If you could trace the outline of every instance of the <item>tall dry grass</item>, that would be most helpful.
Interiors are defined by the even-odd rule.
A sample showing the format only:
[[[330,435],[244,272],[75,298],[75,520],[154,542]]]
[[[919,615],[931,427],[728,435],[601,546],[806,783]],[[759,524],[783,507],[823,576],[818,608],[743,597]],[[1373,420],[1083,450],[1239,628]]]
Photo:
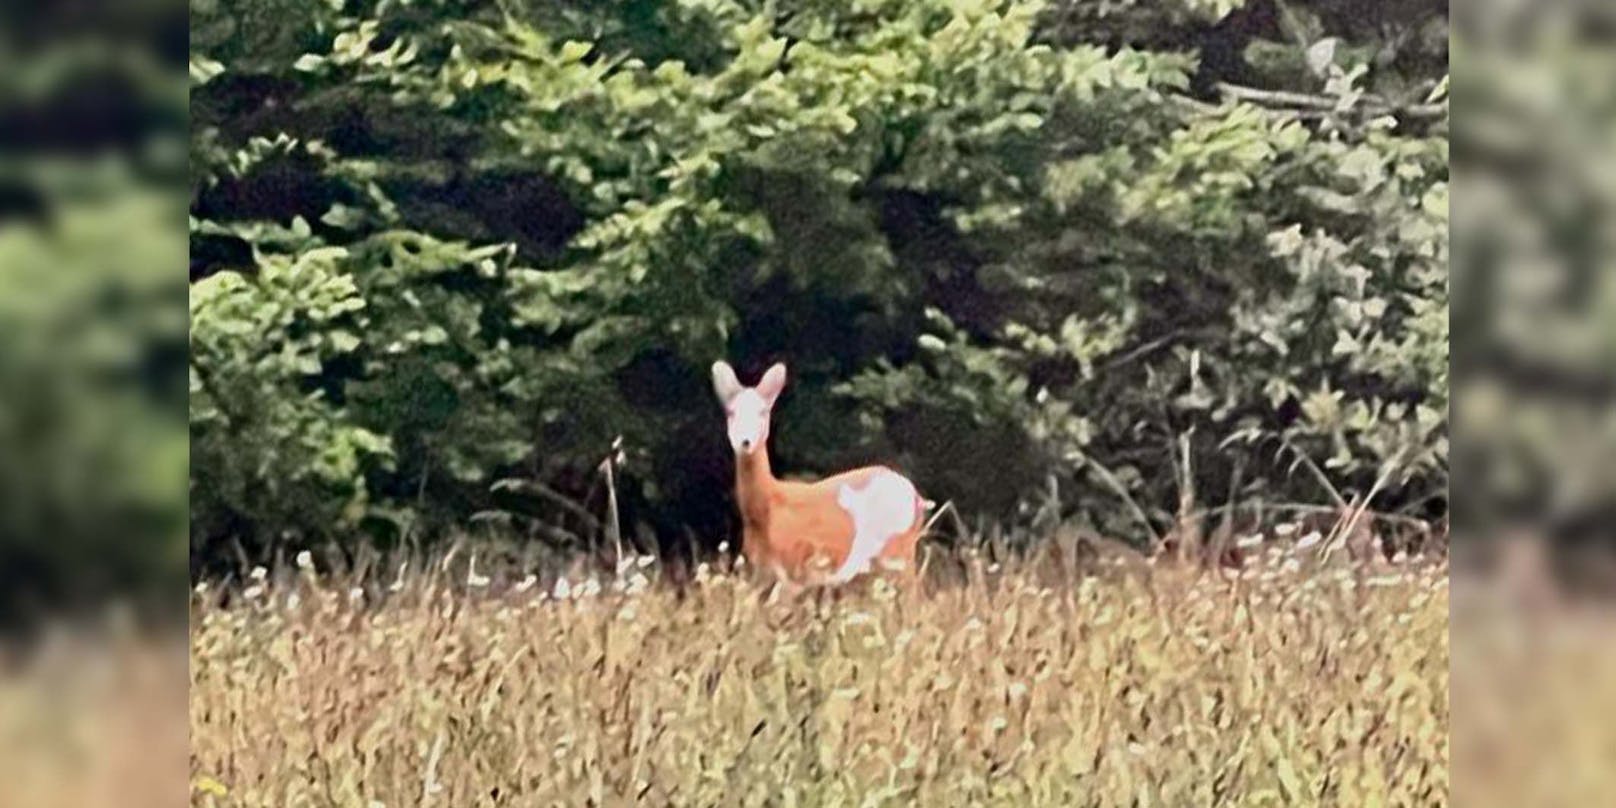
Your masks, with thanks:
[[[1276,550],[1241,572],[1206,573],[1139,565],[1085,577],[1053,572],[1049,563],[961,559],[962,572],[898,591],[879,582],[850,591],[783,596],[729,570],[702,571],[685,587],[659,582],[656,567],[631,564],[612,582],[518,582],[464,568],[362,582],[291,568],[229,593],[202,591],[193,601],[190,722],[194,805],[747,805],[811,806],[940,805],[1434,805],[1448,802],[1448,590],[1445,560],[1415,561],[1374,570],[1328,567]]]

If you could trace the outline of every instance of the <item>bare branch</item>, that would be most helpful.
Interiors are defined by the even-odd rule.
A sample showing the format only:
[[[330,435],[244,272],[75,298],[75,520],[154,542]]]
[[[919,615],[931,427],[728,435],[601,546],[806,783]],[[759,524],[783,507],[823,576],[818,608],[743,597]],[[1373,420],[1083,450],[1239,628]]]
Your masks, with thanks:
[[[1339,103],[1337,98],[1288,91],[1268,90],[1221,82],[1215,86],[1226,97],[1247,101],[1265,106],[1296,107],[1324,111],[1338,111]],[[1364,105],[1358,112],[1369,115],[1393,114],[1416,118],[1438,118],[1447,114],[1449,108],[1444,104],[1428,104],[1400,105],[1379,96],[1366,94],[1360,97]]]

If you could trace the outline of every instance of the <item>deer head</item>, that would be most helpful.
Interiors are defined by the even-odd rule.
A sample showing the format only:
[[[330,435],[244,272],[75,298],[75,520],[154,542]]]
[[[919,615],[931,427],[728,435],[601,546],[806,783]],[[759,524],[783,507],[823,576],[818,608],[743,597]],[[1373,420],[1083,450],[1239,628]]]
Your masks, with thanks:
[[[786,367],[782,364],[773,364],[754,387],[743,386],[738,380],[734,370],[728,363],[719,360],[712,367],[714,390],[726,413],[728,438],[737,455],[751,454],[764,446],[768,437],[772,409],[786,381]]]

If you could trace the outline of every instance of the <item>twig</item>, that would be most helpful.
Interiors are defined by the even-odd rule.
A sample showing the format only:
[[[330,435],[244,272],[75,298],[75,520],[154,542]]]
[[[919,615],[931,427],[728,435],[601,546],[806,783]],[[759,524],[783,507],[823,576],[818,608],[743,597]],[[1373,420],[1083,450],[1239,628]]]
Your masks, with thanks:
[[[409,523],[405,526],[400,539],[400,544],[408,546],[418,546],[411,543],[415,538],[415,529],[420,519],[420,513],[425,501],[425,490],[429,479],[433,454],[429,446],[423,463],[416,497],[415,508],[410,511]]]
[[[1181,335],[1180,331],[1175,331],[1145,343],[1101,365],[1100,370],[1108,371],[1146,355],[1166,345]]]
[[[1182,480],[1181,485],[1181,501],[1186,506],[1181,510],[1188,512],[1196,497],[1190,449],[1190,439],[1196,429],[1192,426],[1188,432],[1181,433],[1178,438]]]
[[[1214,86],[1226,96],[1259,104],[1306,108],[1324,111],[1339,111],[1339,101],[1332,97],[1288,91],[1266,90],[1223,82],[1219,82]],[[1447,114],[1449,108],[1444,104],[1424,104],[1400,105],[1379,96],[1366,94],[1359,97],[1364,104],[1361,111],[1366,114],[1400,114],[1415,118],[1435,118]]]
[[[1326,96],[1321,96],[1288,91],[1266,90],[1220,82],[1214,86],[1223,94],[1239,99],[1262,103],[1332,110],[1337,107],[1337,100]]]
[[[1268,508],[1296,513],[1339,513],[1342,507],[1299,503],[1263,503],[1227,504],[1195,511],[1195,515],[1211,515],[1236,512],[1244,508]],[[1427,520],[1401,514],[1372,510],[1364,508],[1360,511],[1371,518],[1395,524],[1401,524],[1425,530],[1431,529],[1431,523]]]
[[[1339,542],[1327,542],[1321,554],[1322,558],[1327,559],[1332,555],[1338,544],[1343,544],[1352,533],[1373,498],[1390,478],[1397,467],[1401,465],[1402,454],[1401,452],[1388,463],[1358,507],[1353,510],[1351,515],[1339,533]]]
[[[617,496],[614,471],[616,459],[621,450],[622,439],[619,435],[612,445],[611,452],[601,466],[605,473],[608,492],[608,510],[609,527],[613,542],[616,555],[614,562],[619,568],[623,560],[623,556]]]
[[[1314,462],[1288,439],[1282,434],[1277,435],[1282,447],[1290,450],[1297,458],[1297,460],[1308,468],[1339,507],[1344,509],[1350,507],[1347,501]]]
[[[551,540],[569,544],[580,545],[584,542],[578,535],[560,526],[551,524],[535,518],[527,518],[524,522],[528,528],[547,535]],[[470,518],[470,522],[494,521],[503,519],[507,521],[514,516],[526,516],[502,510],[485,510],[474,513]]]
[[[1246,459],[1246,455],[1237,455],[1234,469],[1227,497],[1225,502],[1233,502],[1238,495],[1243,477]],[[1232,509],[1224,512],[1222,521],[1218,531],[1227,538],[1233,535],[1233,523],[1234,511]]]
[[[944,502],[926,522],[923,526],[922,533],[929,531],[933,524],[942,516],[945,511],[951,511],[953,508],[953,501],[949,500]]]
[[[537,494],[584,520],[590,530],[600,530],[602,526],[598,518],[577,502],[539,481],[511,478],[498,481],[491,486],[491,490],[512,490],[520,492]]]
[[[1171,100],[1193,111],[1208,114],[1217,113],[1220,109],[1219,105],[1206,102],[1189,96],[1173,94],[1167,97]]]
[[[1133,512],[1136,518],[1146,527],[1155,543],[1159,545],[1162,539],[1144,511],[1131,496],[1126,489],[1110,470],[1091,458],[1084,457],[1089,465],[1098,473],[1102,480],[1112,487],[1115,492],[1120,496]]]

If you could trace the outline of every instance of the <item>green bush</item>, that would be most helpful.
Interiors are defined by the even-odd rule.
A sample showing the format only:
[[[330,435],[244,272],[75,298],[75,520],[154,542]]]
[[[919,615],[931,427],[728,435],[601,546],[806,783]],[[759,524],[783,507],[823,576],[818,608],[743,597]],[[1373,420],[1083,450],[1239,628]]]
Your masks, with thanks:
[[[929,496],[996,519],[1027,518],[1032,509],[1140,539],[1173,519],[1187,453],[1198,504],[1324,500],[1319,478],[1295,470],[1301,457],[1347,495],[1377,490],[1376,508],[1440,510],[1446,483],[1447,234],[1446,46],[1412,35],[1446,23],[1440,5],[1399,24],[1390,40],[1341,44],[1328,4],[1294,9],[1276,31],[1251,33],[1238,74],[1287,91],[1220,86],[1196,54],[1205,39],[1227,50],[1225,16],[1256,13],[1235,3],[1141,2],[1133,25],[1077,25],[1093,7],[1019,2],[671,3],[489,5],[382,0],[375,3],[193,2],[192,250],[204,266],[192,288],[193,549],[208,557],[233,540],[264,550],[283,540],[428,537],[492,512],[567,527],[566,509],[511,478],[579,499],[598,486],[598,464],[622,446],[617,476],[628,521],[664,539],[718,539],[726,517],[727,458],[703,368],[721,356],[754,373],[778,358],[794,370],[775,435],[778,468],[813,473],[856,462],[887,461],[911,471]],[[1154,523],[1141,527],[1123,493]]]

